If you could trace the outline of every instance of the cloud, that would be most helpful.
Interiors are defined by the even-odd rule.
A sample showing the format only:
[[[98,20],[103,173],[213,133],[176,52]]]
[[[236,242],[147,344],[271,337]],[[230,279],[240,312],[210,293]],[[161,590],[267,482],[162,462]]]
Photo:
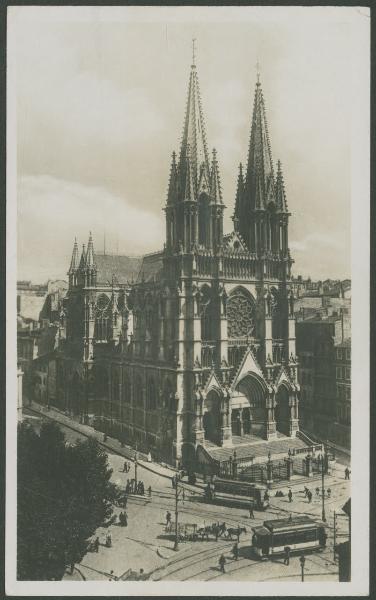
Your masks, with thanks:
[[[116,196],[104,188],[85,186],[78,183],[58,179],[48,176],[25,176],[20,178],[18,189],[18,277],[38,280],[65,276],[68,268],[75,235],[80,244],[87,243],[89,231],[93,234],[95,248],[101,253],[106,235],[106,251],[137,255],[156,250],[163,246],[164,236],[164,226],[162,212],[159,218],[153,214],[137,207],[126,199]]]

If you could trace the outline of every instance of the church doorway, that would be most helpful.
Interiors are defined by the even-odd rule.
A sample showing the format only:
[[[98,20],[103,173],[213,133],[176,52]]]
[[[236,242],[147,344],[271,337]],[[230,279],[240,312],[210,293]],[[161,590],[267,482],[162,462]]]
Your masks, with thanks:
[[[235,389],[242,394],[248,401],[248,406],[243,407],[241,416],[242,424],[243,434],[250,434],[262,437],[264,436],[266,418],[266,410],[265,401],[266,391],[257,377],[252,374],[249,374],[242,379]]]
[[[215,391],[210,391],[205,402],[205,407],[206,409],[203,416],[204,435],[205,439],[219,445],[221,441],[221,425],[220,402],[219,394]]]
[[[240,409],[233,409],[231,415],[231,421],[232,435],[235,436],[240,436],[242,435],[241,430],[241,422]]]
[[[243,430],[244,434],[250,434],[251,432],[251,413],[250,408],[244,408],[243,411]]]
[[[290,433],[290,415],[289,398],[289,394],[287,389],[283,384],[278,390],[276,396],[276,402],[275,415],[276,427],[277,431],[284,434],[288,436]]]

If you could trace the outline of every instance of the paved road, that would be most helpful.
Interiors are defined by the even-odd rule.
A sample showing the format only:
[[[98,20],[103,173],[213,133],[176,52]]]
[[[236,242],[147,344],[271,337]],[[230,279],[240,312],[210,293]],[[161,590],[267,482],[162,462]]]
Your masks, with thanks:
[[[152,498],[130,497],[127,508],[128,528],[112,525],[109,529],[99,528],[97,534],[101,543],[98,553],[89,552],[78,566],[81,575],[88,580],[107,580],[114,576],[120,579],[129,569],[138,572],[143,568],[152,580],[207,581],[234,580],[239,581],[300,581],[301,575],[299,557],[292,556],[289,566],[284,566],[282,560],[263,562],[256,561],[250,550],[251,527],[262,524],[264,520],[298,514],[311,514],[321,518],[322,502],[321,496],[316,496],[315,489],[320,484],[315,481],[311,486],[314,497],[310,505],[304,495],[301,483],[292,486],[293,500],[290,504],[287,497],[275,497],[273,489],[270,508],[266,512],[255,511],[255,519],[250,520],[246,510],[239,508],[228,508],[204,503],[200,490],[183,484],[184,502],[181,494],[179,504],[179,522],[207,525],[217,521],[226,522],[227,526],[239,526],[247,528],[240,538],[240,554],[238,562],[231,558],[231,550],[235,540],[223,539],[180,543],[178,552],[173,550],[174,542],[173,536],[165,533],[165,516],[168,509],[174,520],[175,492],[169,479],[138,466],[138,478],[144,481],[145,488],[152,487]],[[306,556],[305,581],[338,581],[338,566],[333,559],[333,511],[341,508],[350,494],[350,482],[344,480],[343,470],[339,469],[332,477],[326,479],[325,487],[330,486],[332,491],[330,499],[324,499],[328,525],[328,548],[322,553],[316,553]],[[112,480],[121,486],[125,486],[127,479],[135,476],[133,463],[129,474],[123,472],[124,457],[109,453],[109,461],[113,471]],[[218,569],[218,558],[223,553],[226,558],[226,571],[223,575]],[[70,441],[84,437],[63,426],[64,431]],[[104,546],[105,537],[109,530],[112,537],[112,548]],[[340,520],[341,532],[347,534],[347,520],[344,516]],[[282,490],[286,493],[288,488],[284,486]],[[116,508],[114,512],[119,513],[121,509]]]
[[[151,484],[152,490],[151,500],[132,497],[128,503],[127,512],[129,520],[127,528],[111,526],[113,545],[111,549],[101,546],[98,554],[88,553],[79,567],[87,579],[101,579],[111,571],[119,578],[130,568],[137,571],[142,568],[155,580],[231,580],[268,581],[280,578],[299,582],[301,575],[299,557],[292,557],[289,568],[280,560],[264,563],[254,560],[250,550],[251,526],[262,524],[265,519],[298,514],[312,514],[321,517],[321,497],[317,497],[309,504],[302,491],[294,490],[294,500],[290,504],[287,498],[271,497],[271,507],[265,512],[255,511],[255,519],[250,520],[246,510],[238,508],[229,509],[221,506],[213,506],[203,503],[200,493],[192,494],[191,488],[185,488],[185,500],[179,502],[179,521],[187,523],[210,524],[217,521],[226,522],[227,526],[241,526],[246,528],[240,539],[240,556],[238,561],[231,560],[231,550],[235,540],[181,542],[177,552],[173,552],[174,538],[164,532],[165,516],[167,509],[174,515],[175,492],[168,480],[148,471],[138,469],[138,478],[142,477],[146,488]],[[329,528],[328,548],[323,553],[308,555],[306,559],[305,580],[338,580],[338,567],[333,558],[333,511],[343,505],[349,495],[349,482],[336,477],[330,500],[326,499],[326,510]],[[123,458],[111,454],[109,458],[113,471],[113,480],[119,485],[125,485],[127,478],[134,476],[134,466],[129,475],[122,472]],[[223,552],[227,560],[225,575],[218,570],[218,559]],[[104,540],[106,531],[100,528],[97,535]],[[342,531],[346,534],[347,522],[342,518]]]

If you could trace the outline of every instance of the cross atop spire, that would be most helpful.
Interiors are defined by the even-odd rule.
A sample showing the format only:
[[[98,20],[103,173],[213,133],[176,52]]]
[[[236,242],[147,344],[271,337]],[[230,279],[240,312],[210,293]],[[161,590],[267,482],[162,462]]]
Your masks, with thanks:
[[[260,64],[258,58],[255,66],[256,66],[257,83],[257,86],[261,85],[260,84]]]
[[[196,38],[192,38],[192,67],[195,67],[195,57],[196,59],[195,52],[195,48]]]

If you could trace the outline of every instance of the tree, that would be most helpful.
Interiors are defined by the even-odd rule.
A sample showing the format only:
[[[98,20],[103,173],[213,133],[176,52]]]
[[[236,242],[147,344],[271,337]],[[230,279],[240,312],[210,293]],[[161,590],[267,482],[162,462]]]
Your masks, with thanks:
[[[114,486],[110,481],[112,471],[108,466],[108,457],[95,440],[90,438],[70,446],[65,443],[65,436],[57,424],[50,422],[42,424],[39,435],[30,425],[23,423],[18,426],[18,442],[17,534],[18,538],[17,565],[18,580],[60,580],[65,572],[66,567],[81,560],[87,549],[88,538],[93,535],[97,528],[111,517]]]

